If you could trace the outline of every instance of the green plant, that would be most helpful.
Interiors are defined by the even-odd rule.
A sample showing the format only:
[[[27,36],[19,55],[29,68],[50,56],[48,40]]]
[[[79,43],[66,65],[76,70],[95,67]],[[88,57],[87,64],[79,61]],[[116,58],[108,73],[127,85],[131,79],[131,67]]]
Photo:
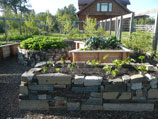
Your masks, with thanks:
[[[85,44],[89,49],[93,50],[102,49],[113,49],[120,48],[121,42],[120,44],[120,40],[119,42],[116,37],[110,37],[105,39],[101,37],[99,37],[91,36],[93,37],[89,37],[85,42]]]
[[[141,74],[145,74],[147,72],[147,68],[144,64],[143,66],[143,61],[145,58],[145,56],[140,56],[137,58],[141,60],[141,65],[134,68],[138,69],[137,70],[137,71],[143,73]]]
[[[42,68],[44,73],[46,73],[48,69],[48,68],[49,67],[45,66],[43,67]]]
[[[92,66],[96,67],[100,65],[100,61],[93,60],[91,61],[88,60],[86,63],[86,64],[90,65],[94,65]]]
[[[132,62],[136,62],[133,58],[129,57],[126,57],[126,62],[130,64]]]
[[[60,71],[60,68],[58,68],[54,69],[58,72]]]
[[[114,77],[116,77],[117,73],[119,72],[118,69],[116,69],[112,70],[112,66],[107,65],[103,67],[103,70],[106,70],[108,73],[109,74],[113,76]]]
[[[77,67],[77,65],[73,62],[69,64],[68,64],[67,68],[73,73],[75,67]]]
[[[103,57],[103,60],[106,60],[108,57],[108,55],[107,55]]]
[[[37,37],[30,38],[21,42],[20,47],[24,49],[35,50],[43,50],[54,49],[58,49],[65,48],[67,45],[63,40],[62,38],[49,37],[45,36],[35,36]]]

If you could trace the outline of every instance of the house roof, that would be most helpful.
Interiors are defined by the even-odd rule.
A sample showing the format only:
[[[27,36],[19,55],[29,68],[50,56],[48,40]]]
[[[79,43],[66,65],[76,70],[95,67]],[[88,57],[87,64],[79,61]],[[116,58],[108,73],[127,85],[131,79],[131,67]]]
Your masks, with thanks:
[[[78,0],[78,4],[80,5],[85,4],[89,4],[95,0]],[[130,0],[117,0],[118,2],[125,5],[129,5],[130,4]]]
[[[83,8],[83,9],[78,12],[77,11],[77,15],[78,15],[83,11],[89,7],[93,4],[95,0],[78,0],[81,1],[92,1],[87,5]],[[125,7],[119,2],[117,1],[119,0],[114,0],[117,4],[121,6],[122,8],[128,12],[132,12],[127,8]],[[87,3],[83,3],[81,4],[85,4]]]

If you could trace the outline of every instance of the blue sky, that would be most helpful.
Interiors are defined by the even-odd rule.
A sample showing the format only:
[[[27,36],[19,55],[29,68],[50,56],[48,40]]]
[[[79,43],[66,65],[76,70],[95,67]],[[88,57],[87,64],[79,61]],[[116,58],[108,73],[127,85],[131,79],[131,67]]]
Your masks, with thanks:
[[[35,9],[36,13],[43,12],[47,11],[48,10],[53,14],[55,14],[58,8],[63,8],[64,6],[68,6],[70,4],[74,4],[77,9],[78,9],[78,0],[30,0],[30,4],[31,4],[33,9]],[[127,7],[132,11],[137,12],[141,12],[147,10],[149,10],[153,8],[158,8],[158,0],[130,0],[131,3],[132,4]]]

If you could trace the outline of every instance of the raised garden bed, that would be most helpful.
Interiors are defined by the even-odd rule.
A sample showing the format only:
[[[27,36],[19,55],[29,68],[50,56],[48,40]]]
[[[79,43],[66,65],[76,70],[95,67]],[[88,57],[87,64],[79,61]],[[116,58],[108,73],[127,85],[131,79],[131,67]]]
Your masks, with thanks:
[[[126,48],[121,46],[119,50],[82,50],[80,49],[84,48],[84,42],[77,41],[76,44],[76,50],[73,50],[69,52],[73,54],[73,62],[87,62],[89,60],[93,60],[100,61],[102,63],[112,63],[112,61],[117,59],[120,60],[125,60],[125,58],[130,56],[130,54],[132,51]],[[105,56],[107,56],[109,57],[105,60],[103,60],[104,55]]]
[[[6,57],[17,55],[18,53],[18,48],[17,48],[19,45],[19,43],[14,43],[12,44],[1,45],[0,48],[0,60],[3,59],[8,58]]]

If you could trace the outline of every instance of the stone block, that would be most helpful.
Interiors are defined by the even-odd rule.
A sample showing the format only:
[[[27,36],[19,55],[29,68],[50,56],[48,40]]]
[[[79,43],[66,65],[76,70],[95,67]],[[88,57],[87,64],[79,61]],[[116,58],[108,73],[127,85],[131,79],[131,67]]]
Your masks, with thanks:
[[[41,62],[40,62],[35,65],[35,68],[44,66],[48,63],[45,61]]]
[[[53,85],[28,85],[28,89],[32,91],[47,91],[52,92],[54,89]]]
[[[148,92],[148,98],[151,99],[157,99],[158,97],[158,89],[150,89]]]
[[[132,83],[131,88],[133,90],[137,90],[142,89],[143,85],[142,87],[142,82],[138,83]]]
[[[103,94],[102,93],[92,92],[90,95],[90,97],[97,98],[102,98]]]
[[[74,82],[74,84],[78,85],[82,85],[84,82],[84,76],[81,76],[75,75]]]
[[[49,106],[47,101],[43,100],[20,100],[19,103],[19,109],[24,110],[49,110]]]
[[[122,75],[122,80],[126,83],[130,82],[131,78],[129,75],[124,75],[123,77]]]
[[[48,74],[41,74],[37,75],[37,77],[39,84],[47,84],[62,85],[71,85],[72,76],[70,75],[59,73],[50,73]]]
[[[89,105],[93,104],[94,105],[102,105],[103,101],[102,98],[91,98],[91,96],[88,100],[83,102],[83,104]]]
[[[156,79],[156,77],[155,77],[150,74],[145,74],[145,77],[150,81],[154,79]]]
[[[33,79],[35,75],[33,72],[24,72],[21,77],[21,80],[25,82],[31,82]]]
[[[105,87],[105,92],[126,92],[127,90],[127,85],[122,83],[118,83],[120,84],[109,84],[105,85],[105,86],[104,89]]]
[[[143,91],[141,90],[136,90],[136,96],[139,97],[143,97],[144,95]]]
[[[47,95],[45,94],[41,95],[38,95],[38,99],[41,100],[46,100],[47,99]]]
[[[66,85],[54,85],[54,89],[55,88],[65,89],[66,87]]]
[[[123,92],[119,98],[119,100],[130,100],[132,96],[133,95],[129,92]]]
[[[72,87],[72,91],[76,93],[84,93],[97,92],[99,91],[99,87]]]
[[[131,78],[131,83],[138,83],[147,81],[147,77],[146,79],[143,75],[140,74],[136,74],[138,75],[132,75]]]
[[[74,110],[80,110],[80,103],[78,102],[68,102],[67,105],[67,110],[73,111]]]
[[[107,103],[103,104],[103,107],[105,111],[132,111],[136,112],[141,111],[154,111],[154,104],[140,104],[136,103],[122,104],[116,104],[110,103]]]
[[[34,72],[32,73],[37,72],[38,72],[42,70],[42,68],[32,68],[28,71],[30,72]]]
[[[116,100],[119,94],[119,92],[104,92],[103,95],[103,99],[109,100],[113,100],[112,99],[114,100],[115,98]]]
[[[26,95],[28,95],[28,87],[26,86],[20,86],[19,89],[20,89],[20,93]]]
[[[158,79],[156,77],[154,80],[153,78],[150,82],[150,84],[151,88],[155,89],[158,88]]]
[[[103,80],[103,78],[98,76],[86,76],[84,80],[84,86],[97,86],[101,85],[101,84]]]
[[[103,110],[103,106],[101,105],[91,105],[93,104],[89,105],[82,104],[81,106],[81,110],[87,111],[94,110]]]
[[[111,79],[107,81],[110,82],[114,84],[122,84],[123,82],[124,81],[120,78],[115,78],[117,79]]]

